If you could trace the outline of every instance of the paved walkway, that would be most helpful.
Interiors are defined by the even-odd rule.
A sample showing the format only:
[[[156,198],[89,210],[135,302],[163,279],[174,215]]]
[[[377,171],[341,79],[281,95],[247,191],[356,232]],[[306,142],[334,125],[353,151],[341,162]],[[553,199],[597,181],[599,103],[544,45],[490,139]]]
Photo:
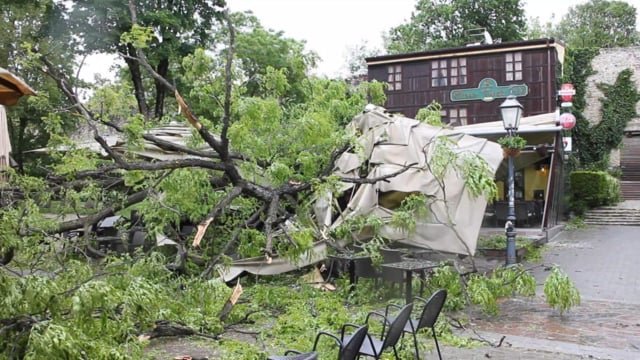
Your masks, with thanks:
[[[539,266],[534,272],[539,284],[538,296],[531,299],[511,299],[501,303],[501,314],[496,319],[479,314],[473,316],[472,323],[482,336],[495,342],[506,334],[505,342],[500,348],[485,347],[478,349],[446,349],[447,358],[474,359],[559,359],[563,360],[582,359],[603,359],[630,360],[640,359],[640,260],[640,227],[612,226],[593,227],[564,232],[549,242],[543,256],[544,264],[557,264],[568,274],[580,291],[583,303],[561,317],[557,312],[546,305],[543,297],[542,286],[549,270]]]
[[[543,257],[545,263],[552,263],[559,264],[575,283],[584,299],[611,301],[640,304],[640,227],[628,226],[591,226],[585,229],[563,232],[547,244],[547,249]],[[538,271],[534,274],[540,281],[547,277],[543,271]]]

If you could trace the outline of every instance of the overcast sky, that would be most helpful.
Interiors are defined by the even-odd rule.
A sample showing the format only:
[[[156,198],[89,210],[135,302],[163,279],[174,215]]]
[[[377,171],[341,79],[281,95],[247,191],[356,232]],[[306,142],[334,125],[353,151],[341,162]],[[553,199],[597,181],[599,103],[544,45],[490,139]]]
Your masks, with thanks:
[[[231,11],[251,10],[265,27],[284,32],[286,36],[299,40],[306,40],[307,49],[315,51],[322,59],[316,73],[331,77],[346,73],[346,59],[349,49],[366,41],[370,48],[382,48],[382,36],[383,32],[408,20],[417,0],[226,0]],[[585,0],[525,0],[526,17],[539,17],[543,24],[554,16],[555,22],[566,13],[569,7],[586,2]],[[94,56],[84,70],[81,76],[88,80],[93,79],[92,73],[97,71],[106,76],[105,71],[113,60],[102,56]],[[640,0],[628,0],[636,9],[640,9]]]
[[[346,59],[349,49],[366,41],[372,48],[382,48],[382,33],[392,27],[400,24],[409,19],[417,0],[226,0],[231,11],[240,11],[251,10],[266,28],[284,31],[286,35],[298,40],[306,40],[309,49],[318,53],[322,59],[317,73],[329,76],[337,75],[346,70]],[[525,11],[527,17],[539,17],[543,24],[555,14],[556,21],[566,13],[569,7],[586,2],[585,0],[526,0]],[[640,0],[628,0],[637,10],[640,6]]]

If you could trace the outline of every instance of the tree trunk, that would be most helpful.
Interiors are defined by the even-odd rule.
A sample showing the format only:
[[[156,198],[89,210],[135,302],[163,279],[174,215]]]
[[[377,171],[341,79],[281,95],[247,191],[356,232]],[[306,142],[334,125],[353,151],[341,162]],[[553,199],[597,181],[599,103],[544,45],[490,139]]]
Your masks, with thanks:
[[[125,58],[125,62],[126,62],[129,68],[132,82],[134,87],[134,91],[135,97],[137,101],[140,113],[147,119],[149,116],[149,112],[147,104],[142,81],[142,77],[139,64],[136,60],[129,58]],[[134,57],[136,56],[136,50],[131,44],[127,44],[127,49],[128,55]]]
[[[166,89],[164,85],[156,79],[155,83],[156,93],[156,97],[154,115],[155,119],[161,119],[163,115],[164,107],[164,101],[166,94]],[[157,67],[157,73],[161,75],[162,77],[167,78],[168,73],[169,61],[167,57],[161,59]]]

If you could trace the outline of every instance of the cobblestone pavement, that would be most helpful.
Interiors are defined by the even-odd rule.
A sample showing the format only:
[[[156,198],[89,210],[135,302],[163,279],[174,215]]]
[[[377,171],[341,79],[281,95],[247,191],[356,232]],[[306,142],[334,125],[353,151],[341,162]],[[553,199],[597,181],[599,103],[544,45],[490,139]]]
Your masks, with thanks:
[[[584,301],[578,306],[561,316],[547,305],[542,298],[537,297],[530,299],[512,299],[502,302],[500,316],[492,318],[481,315],[471,321],[482,331],[555,341],[566,342],[579,345],[634,351],[638,351],[638,358],[640,358],[640,305],[597,301]]]
[[[561,360],[592,359],[640,360],[640,261],[637,260],[640,254],[640,227],[601,226],[572,231],[565,231],[548,243],[542,260],[546,264],[557,264],[568,274],[581,293],[582,303],[562,316],[556,311],[547,306],[542,295],[542,285],[548,273],[543,266],[533,271],[539,284],[538,297],[509,299],[500,304],[500,315],[492,318],[479,314],[472,315],[471,324],[484,337],[496,343],[502,336],[506,336],[502,347],[494,348],[489,346],[473,349],[446,348],[445,352],[448,359],[557,359]]]

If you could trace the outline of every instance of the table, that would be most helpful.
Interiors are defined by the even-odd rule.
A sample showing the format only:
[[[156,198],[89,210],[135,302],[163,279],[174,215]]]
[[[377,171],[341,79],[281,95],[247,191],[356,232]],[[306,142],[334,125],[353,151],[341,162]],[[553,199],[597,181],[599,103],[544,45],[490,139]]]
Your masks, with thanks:
[[[328,258],[342,262],[346,262],[348,267],[349,275],[350,291],[353,290],[353,286],[356,282],[355,275],[355,266],[354,261],[361,259],[367,259],[371,257],[365,254],[347,253],[337,253],[339,254],[328,255]]]
[[[392,269],[401,270],[405,271],[405,299],[407,304],[412,302],[412,278],[413,272],[418,272],[435,268],[439,266],[439,264],[435,262],[426,260],[414,259],[407,259],[400,262],[391,263],[387,263],[380,265],[384,268]]]

